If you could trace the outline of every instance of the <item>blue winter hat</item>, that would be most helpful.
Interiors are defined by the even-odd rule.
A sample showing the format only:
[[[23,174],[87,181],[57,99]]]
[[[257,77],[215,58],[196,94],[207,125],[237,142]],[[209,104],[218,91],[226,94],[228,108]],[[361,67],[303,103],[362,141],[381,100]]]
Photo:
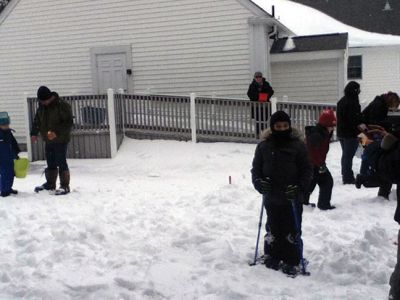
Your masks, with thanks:
[[[7,112],[0,112],[0,125],[9,125],[10,123],[10,118]]]

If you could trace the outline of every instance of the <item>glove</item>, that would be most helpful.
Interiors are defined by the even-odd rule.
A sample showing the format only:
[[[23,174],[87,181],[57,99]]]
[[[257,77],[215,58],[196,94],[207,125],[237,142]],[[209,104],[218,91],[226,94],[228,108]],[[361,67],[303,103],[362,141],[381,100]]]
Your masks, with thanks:
[[[261,194],[265,194],[272,191],[272,186],[271,182],[268,177],[264,180],[260,178],[259,178],[254,181],[254,186],[257,191]]]
[[[298,190],[298,186],[296,185],[288,185],[286,189],[285,194],[288,200],[293,200],[297,198]]]
[[[326,165],[325,163],[319,167],[318,170],[319,174],[323,174],[327,172],[328,170]]]

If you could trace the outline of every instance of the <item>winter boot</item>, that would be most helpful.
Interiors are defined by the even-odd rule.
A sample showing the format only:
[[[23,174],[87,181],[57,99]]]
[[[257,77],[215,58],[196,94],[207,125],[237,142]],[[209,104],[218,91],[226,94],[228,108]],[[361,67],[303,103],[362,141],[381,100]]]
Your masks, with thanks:
[[[282,272],[288,275],[289,276],[295,276],[297,275],[299,271],[297,267],[295,266],[284,263],[282,266]]]
[[[266,268],[272,269],[275,270],[279,270],[280,266],[280,260],[276,258],[274,258],[270,256],[268,256],[264,261]]]
[[[10,192],[8,192],[2,191],[1,193],[1,197],[6,197],[10,195]]]
[[[13,189],[11,189],[10,192],[10,194],[18,194],[18,191]]]
[[[355,185],[357,189],[360,189],[363,184],[365,181],[365,177],[363,175],[359,174],[356,177],[355,181]]]
[[[65,170],[65,171],[60,172],[60,188],[56,190],[55,194],[58,195],[64,195],[69,193],[70,191],[69,185],[70,183],[70,174],[69,170]]]
[[[35,187],[35,192],[37,192],[37,193],[43,190],[55,190],[56,186],[56,183],[58,174],[58,170],[56,169],[50,169],[46,168],[45,171],[46,182],[43,185]]]

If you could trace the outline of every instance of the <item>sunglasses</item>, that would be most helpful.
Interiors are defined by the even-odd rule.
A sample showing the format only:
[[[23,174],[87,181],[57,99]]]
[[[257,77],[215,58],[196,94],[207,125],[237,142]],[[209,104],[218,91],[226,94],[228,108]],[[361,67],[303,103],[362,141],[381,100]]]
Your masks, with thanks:
[[[262,76],[255,76],[255,78],[262,78]]]

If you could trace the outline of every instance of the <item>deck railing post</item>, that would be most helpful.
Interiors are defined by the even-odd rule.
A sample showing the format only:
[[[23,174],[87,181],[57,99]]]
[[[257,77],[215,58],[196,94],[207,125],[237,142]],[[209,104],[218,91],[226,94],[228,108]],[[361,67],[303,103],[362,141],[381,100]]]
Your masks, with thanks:
[[[30,134],[30,120],[31,120],[29,108],[28,99],[28,93],[24,93],[23,95],[24,99],[23,98],[25,117],[25,130],[26,138],[27,152],[29,161],[32,161],[32,146]]]
[[[196,112],[195,103],[196,95],[195,93],[191,93],[190,96],[190,118],[191,130],[191,134],[192,142],[195,143],[197,142],[196,127]]]
[[[109,124],[110,140],[111,158],[113,158],[116,156],[118,147],[117,142],[117,132],[115,116],[114,95],[114,90],[112,89],[108,89],[107,92],[107,96],[108,116]]]

